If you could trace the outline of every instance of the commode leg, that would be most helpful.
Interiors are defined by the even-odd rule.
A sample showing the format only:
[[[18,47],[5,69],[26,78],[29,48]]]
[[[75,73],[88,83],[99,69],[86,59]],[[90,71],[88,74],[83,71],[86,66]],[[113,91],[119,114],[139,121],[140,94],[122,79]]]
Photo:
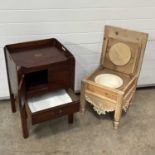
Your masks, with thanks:
[[[68,117],[68,123],[71,124],[73,123],[74,115],[75,114],[69,114]]]
[[[120,122],[122,112],[122,108],[120,108],[116,110],[114,114],[114,128],[117,129],[118,129]]]
[[[80,110],[83,115],[85,111],[85,106],[86,102],[85,97],[85,84],[83,80],[81,83],[81,89],[80,102]]]
[[[122,113],[122,105],[123,97],[121,94],[118,98],[118,102],[115,110],[114,117],[114,129],[118,129],[119,126]]]

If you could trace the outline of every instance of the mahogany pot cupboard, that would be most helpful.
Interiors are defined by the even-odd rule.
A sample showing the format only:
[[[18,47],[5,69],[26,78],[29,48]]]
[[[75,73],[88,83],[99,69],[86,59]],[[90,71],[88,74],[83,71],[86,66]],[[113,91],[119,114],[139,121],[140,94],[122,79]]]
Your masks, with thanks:
[[[8,45],[6,45],[4,49],[5,53],[6,64],[7,70],[8,80],[10,95],[12,112],[16,112],[16,104],[18,104],[20,109],[22,130],[24,138],[27,138],[29,134],[28,130],[27,119],[30,118],[33,125],[35,124],[66,115],[68,116],[68,122],[71,123],[73,122],[73,114],[79,111],[79,101],[78,97],[74,93],[74,89],[75,67],[75,60],[73,56],[57,39],[53,38],[51,39],[47,39],[43,40],[20,43]],[[54,92],[58,92],[60,90],[64,90],[61,91],[62,97],[67,97],[67,103],[64,99],[64,104],[62,103],[63,99],[59,105],[53,106],[39,110],[33,111],[28,104],[30,99],[36,98],[43,95]],[[46,102],[41,102],[46,105]],[[60,100],[58,97],[56,101]]]

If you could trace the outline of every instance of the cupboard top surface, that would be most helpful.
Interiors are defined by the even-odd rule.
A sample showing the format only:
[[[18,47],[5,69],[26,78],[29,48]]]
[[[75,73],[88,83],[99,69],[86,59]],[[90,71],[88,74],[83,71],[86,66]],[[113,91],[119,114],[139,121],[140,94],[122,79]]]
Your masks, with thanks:
[[[15,52],[11,54],[12,56],[12,57],[17,64],[24,67],[32,67],[37,65],[37,66],[54,63],[62,61],[66,61],[67,59],[65,55],[60,52],[57,48],[53,47],[46,47],[42,48],[38,48],[26,50],[22,50],[21,52]]]
[[[15,44],[6,46],[12,58],[17,65],[28,68],[38,66],[46,65],[54,63],[66,61],[68,56],[70,56],[71,55],[69,51],[60,43],[55,39],[46,39],[48,40],[43,40],[30,42]]]

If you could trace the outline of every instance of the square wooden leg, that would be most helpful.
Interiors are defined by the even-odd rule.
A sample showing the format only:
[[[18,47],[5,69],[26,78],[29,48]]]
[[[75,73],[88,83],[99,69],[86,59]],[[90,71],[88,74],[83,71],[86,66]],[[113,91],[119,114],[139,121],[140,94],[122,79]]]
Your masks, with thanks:
[[[29,135],[27,123],[27,119],[26,112],[24,109],[21,111],[21,122],[23,135],[24,138],[27,138]]]
[[[10,96],[11,108],[12,112],[15,113],[16,111],[15,99],[12,93]]]
[[[68,123],[71,124],[73,123],[73,120],[74,116],[73,115],[75,114],[69,114],[68,117]]]

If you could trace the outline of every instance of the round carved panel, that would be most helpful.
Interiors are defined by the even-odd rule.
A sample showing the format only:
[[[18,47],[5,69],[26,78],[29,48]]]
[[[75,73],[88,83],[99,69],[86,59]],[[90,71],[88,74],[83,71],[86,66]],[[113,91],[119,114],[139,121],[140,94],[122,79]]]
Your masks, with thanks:
[[[127,64],[130,60],[131,56],[131,51],[129,46],[123,43],[120,42],[115,44],[110,48],[109,53],[109,57],[112,63],[118,66],[122,66]]]

